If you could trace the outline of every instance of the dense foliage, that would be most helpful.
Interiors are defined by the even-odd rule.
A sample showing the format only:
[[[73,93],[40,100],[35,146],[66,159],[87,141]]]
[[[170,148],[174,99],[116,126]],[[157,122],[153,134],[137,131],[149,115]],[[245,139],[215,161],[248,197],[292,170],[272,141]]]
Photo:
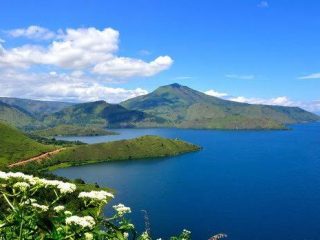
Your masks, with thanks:
[[[113,206],[114,214],[110,216],[103,216],[103,209],[108,202],[114,197],[113,193],[104,190],[85,192],[77,192],[77,186],[72,183],[36,177],[18,172],[0,172],[0,187],[1,199],[4,203],[0,215],[0,239],[87,239],[85,240],[95,239],[124,240],[129,239],[152,240],[151,236],[146,231],[140,235],[135,231],[134,225],[127,220],[125,216],[132,210],[121,203]],[[65,203],[64,199],[75,192],[81,204],[79,207],[70,209]],[[186,240],[191,239],[191,233],[185,229],[179,236],[170,238],[173,240]]]

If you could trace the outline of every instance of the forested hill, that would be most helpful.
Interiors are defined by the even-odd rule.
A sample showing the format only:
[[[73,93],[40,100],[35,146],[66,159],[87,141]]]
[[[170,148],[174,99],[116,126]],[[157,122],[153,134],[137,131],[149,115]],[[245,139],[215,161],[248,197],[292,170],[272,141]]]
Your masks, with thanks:
[[[231,129],[272,129],[283,128],[285,124],[316,121],[319,120],[319,116],[297,107],[271,106],[267,105],[261,105],[241,103],[230,101],[207,95],[201,92],[192,89],[188,87],[177,84],[170,84],[172,85],[163,86],[148,94],[141,96],[122,102],[122,106],[132,110],[138,110],[165,119],[171,126],[189,128],[208,128]]]

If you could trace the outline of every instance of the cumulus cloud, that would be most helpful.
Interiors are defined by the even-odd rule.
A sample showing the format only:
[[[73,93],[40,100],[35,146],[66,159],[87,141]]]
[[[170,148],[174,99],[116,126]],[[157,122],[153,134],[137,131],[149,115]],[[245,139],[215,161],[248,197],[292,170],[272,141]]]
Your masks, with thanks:
[[[226,74],[225,77],[232,79],[248,80],[251,80],[255,78],[255,76],[253,75],[246,75],[230,74]]]
[[[311,74],[299,77],[298,79],[320,79],[320,73],[315,73]]]
[[[52,71],[47,73],[31,73],[23,71],[9,70],[0,72],[0,96],[15,97],[27,98],[43,100],[55,100],[62,101],[81,102],[101,100],[105,100],[111,103],[117,103],[130,98],[146,94],[149,92],[141,88],[131,89],[109,87],[104,84],[105,80],[99,80],[89,77],[81,72],[73,72],[69,74]]]
[[[57,33],[54,32],[42,27],[34,25],[33,25],[26,28],[21,28],[15,29],[8,31],[8,34],[13,37],[25,37],[30,39],[34,39],[47,40],[52,39],[57,37]]]
[[[172,65],[173,61],[169,56],[160,56],[152,61],[148,62],[139,59],[117,56],[116,54],[119,48],[119,32],[111,28],[107,28],[100,30],[93,27],[89,28],[68,29],[64,32],[61,32],[58,39],[54,39],[48,46],[32,45],[24,45],[6,50],[0,42],[0,67],[20,67],[27,68],[36,65],[46,65],[75,70],[88,70],[95,74],[107,75],[113,77],[126,78],[139,76],[146,77],[152,76],[167,69]],[[26,35],[25,30],[17,33]]]
[[[224,97],[228,96],[228,95],[227,93],[223,93],[216,91],[212,89],[207,91],[206,90],[205,94],[216,97],[221,97],[219,98]]]
[[[168,56],[161,56],[148,63],[138,59],[136,59],[121,57],[111,59],[98,64],[93,68],[93,72],[96,73],[101,74],[118,77],[131,77],[140,76],[147,77],[152,76],[160,72],[169,68],[174,61]]]
[[[254,104],[259,104],[272,105],[291,106],[295,106],[295,103],[285,96],[282,96],[274,98],[267,99],[259,98],[248,98],[241,96],[237,96],[239,97],[230,97],[229,100],[239,102]]]

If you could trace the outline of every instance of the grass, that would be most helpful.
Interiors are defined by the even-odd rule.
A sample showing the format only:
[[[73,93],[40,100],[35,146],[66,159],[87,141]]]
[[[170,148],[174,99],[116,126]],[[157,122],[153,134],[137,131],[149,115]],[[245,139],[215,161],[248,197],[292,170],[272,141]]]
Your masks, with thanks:
[[[117,133],[100,128],[96,127],[85,126],[69,125],[58,125],[58,126],[46,129],[34,131],[31,133],[37,135],[44,137],[67,136],[97,136],[112,135],[116,135]]]
[[[65,167],[108,161],[115,161],[137,159],[141,159],[163,157],[172,156],[188,152],[196,151],[201,149],[197,146],[180,140],[168,139],[156,136],[144,136],[138,138],[111,142],[88,145],[82,145],[69,148],[57,154],[50,159],[42,163],[42,168],[46,168],[50,170]]]
[[[5,124],[0,123],[0,131],[1,135],[0,140],[0,168],[7,165],[18,161],[27,159],[31,157],[39,155],[42,153],[54,150],[56,147],[52,145],[47,145],[41,144],[31,139],[24,134],[18,130]]]

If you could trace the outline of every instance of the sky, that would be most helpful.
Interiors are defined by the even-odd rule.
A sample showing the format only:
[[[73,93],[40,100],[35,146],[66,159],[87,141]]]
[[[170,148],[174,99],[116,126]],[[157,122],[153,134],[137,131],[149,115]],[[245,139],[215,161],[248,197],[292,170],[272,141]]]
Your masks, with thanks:
[[[314,112],[320,112],[320,31],[319,1],[283,0],[260,1],[256,0],[134,0],[75,0],[35,1],[5,0],[0,2],[0,96],[78,102],[104,100],[113,103],[150,92],[162,85],[180,83],[210,95],[241,102],[298,106]]]

